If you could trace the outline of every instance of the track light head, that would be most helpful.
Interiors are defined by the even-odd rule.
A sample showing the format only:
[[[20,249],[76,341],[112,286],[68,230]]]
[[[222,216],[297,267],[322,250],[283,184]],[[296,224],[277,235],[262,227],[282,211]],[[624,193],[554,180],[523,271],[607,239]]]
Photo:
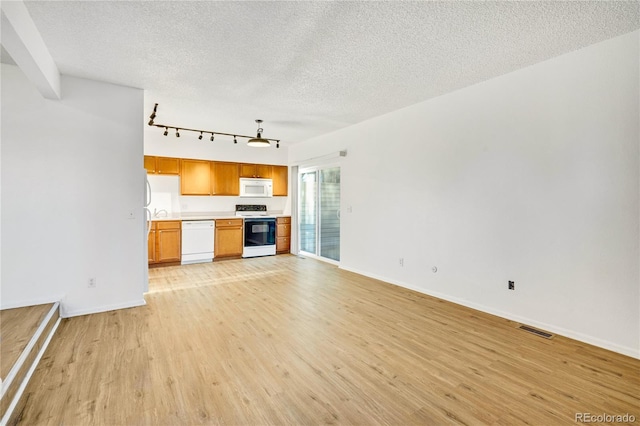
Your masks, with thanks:
[[[211,142],[215,141],[214,140],[214,133],[212,133],[210,139]]]
[[[154,124],[154,120],[156,116],[156,110],[154,107],[154,110],[150,116],[150,121],[148,123],[149,126],[153,126]],[[157,105],[156,103],[156,107],[157,109]]]
[[[180,129],[176,128],[176,137],[178,137],[179,139],[180,135],[179,130]]]
[[[165,135],[163,136],[167,136],[168,134],[168,129],[169,128],[165,127],[165,130],[163,134]]]
[[[200,134],[198,138],[200,140],[202,140],[203,136],[203,132],[200,132]]]
[[[279,146],[280,142],[278,139],[276,142],[276,148],[279,148],[280,146],[280,144]]]
[[[237,144],[238,143],[237,140],[236,136],[234,134],[234,144]]]

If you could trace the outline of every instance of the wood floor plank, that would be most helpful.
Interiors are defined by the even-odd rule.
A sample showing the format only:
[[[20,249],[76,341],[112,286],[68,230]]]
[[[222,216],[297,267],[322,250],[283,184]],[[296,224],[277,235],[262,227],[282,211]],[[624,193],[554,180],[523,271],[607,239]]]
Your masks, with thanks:
[[[20,356],[34,334],[36,330],[52,307],[54,303],[30,306],[21,308],[7,309],[0,310],[0,378],[5,379],[13,366]]]
[[[640,361],[558,336],[548,340],[520,331],[516,323],[358,275],[318,261],[287,255],[152,269],[146,306],[64,320],[26,391],[29,401],[22,413],[21,425],[188,425],[209,424],[232,425],[385,424],[398,425],[421,424],[574,424],[575,412],[631,414],[640,420]]]

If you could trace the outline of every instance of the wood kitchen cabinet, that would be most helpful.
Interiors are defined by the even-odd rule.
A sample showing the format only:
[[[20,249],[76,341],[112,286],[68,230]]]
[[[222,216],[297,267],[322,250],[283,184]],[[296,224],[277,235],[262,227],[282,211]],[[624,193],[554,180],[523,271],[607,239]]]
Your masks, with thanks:
[[[181,221],[153,221],[151,224],[151,229],[149,233],[148,246],[149,264],[177,263],[181,261]]]
[[[219,219],[215,220],[215,232],[214,255],[214,260],[218,260],[224,258],[238,258],[242,256],[243,248],[243,219],[239,218],[240,219]]]
[[[273,196],[288,196],[288,166],[277,166],[273,165],[272,168],[273,192]]]
[[[144,166],[148,174],[179,175],[180,179],[181,195],[224,196],[239,196],[240,191],[239,184],[239,178],[267,178],[273,180],[273,196],[288,196],[288,167],[279,165],[240,163],[174,158],[170,157],[144,156]]]
[[[239,186],[240,166],[238,163],[221,162],[210,162],[211,172],[211,195],[218,195],[239,196],[240,190]]]
[[[148,263],[153,264],[157,262],[156,255],[156,230],[155,228],[156,222],[151,222],[148,237]]]
[[[256,164],[249,164],[245,163],[240,165],[240,177],[249,178],[272,178],[272,165]]]
[[[276,254],[290,253],[291,224],[291,217],[287,216],[288,217],[278,217],[276,220]]]
[[[205,160],[193,160],[183,159],[181,163],[181,177],[180,182],[182,195],[211,195],[211,169],[210,162]]]
[[[144,156],[144,167],[147,171],[148,174],[178,175],[180,174],[180,158],[164,157],[148,156]]]

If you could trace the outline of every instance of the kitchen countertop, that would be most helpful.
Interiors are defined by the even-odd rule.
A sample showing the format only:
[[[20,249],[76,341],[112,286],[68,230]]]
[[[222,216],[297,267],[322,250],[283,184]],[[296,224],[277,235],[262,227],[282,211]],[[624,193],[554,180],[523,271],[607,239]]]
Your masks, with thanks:
[[[152,221],[193,220],[213,220],[234,219],[241,218],[240,216],[236,216],[234,212],[185,212],[181,213],[172,213],[162,217],[152,217]],[[287,217],[292,216],[289,214],[284,214],[280,211],[267,211],[266,217]]]

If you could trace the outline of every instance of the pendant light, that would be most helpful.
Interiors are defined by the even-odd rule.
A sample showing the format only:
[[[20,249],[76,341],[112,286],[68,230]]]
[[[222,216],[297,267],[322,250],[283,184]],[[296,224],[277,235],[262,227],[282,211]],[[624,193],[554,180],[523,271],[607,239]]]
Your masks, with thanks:
[[[263,121],[264,120],[258,119],[255,120],[258,126],[256,138],[252,138],[248,140],[247,145],[253,147],[268,147],[270,146],[270,142],[268,139],[262,138],[261,133],[262,135],[263,130],[260,126]]]

